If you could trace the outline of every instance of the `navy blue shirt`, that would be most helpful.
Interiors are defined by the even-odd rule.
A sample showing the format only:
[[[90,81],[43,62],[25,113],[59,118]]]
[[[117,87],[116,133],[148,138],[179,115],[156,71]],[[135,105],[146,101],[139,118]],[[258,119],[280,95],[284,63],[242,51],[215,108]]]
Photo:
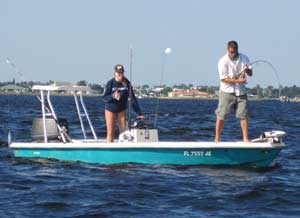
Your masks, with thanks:
[[[106,87],[104,94],[103,99],[105,103],[105,109],[112,112],[117,113],[122,111],[126,109],[129,95],[129,92],[131,95],[131,101],[133,109],[138,115],[141,115],[141,111],[138,103],[133,91],[133,89],[128,79],[124,78],[124,82],[118,82],[113,78],[107,82]],[[120,98],[121,99],[117,100],[113,98],[113,93],[117,91],[121,92],[120,93]]]

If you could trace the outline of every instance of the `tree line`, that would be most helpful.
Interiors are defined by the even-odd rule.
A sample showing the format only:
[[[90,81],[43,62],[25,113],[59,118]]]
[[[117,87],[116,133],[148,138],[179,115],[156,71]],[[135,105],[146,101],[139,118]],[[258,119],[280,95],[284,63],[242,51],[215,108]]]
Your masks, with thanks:
[[[159,86],[142,85],[134,86],[135,89],[138,94],[148,94],[151,92],[155,92],[155,88],[160,88],[159,94],[166,95],[170,92],[174,91],[175,89],[184,90],[188,90],[195,89],[206,92],[210,95],[216,95],[219,89],[219,86],[199,85],[187,84],[181,83],[183,84],[176,84],[172,86],[163,85],[159,87]],[[262,87],[258,84],[255,86],[247,89],[248,94],[256,96],[259,98],[275,98],[281,96],[286,96],[291,98],[296,97],[300,97],[300,87],[294,85],[289,87],[287,86],[280,86],[278,89],[272,86]],[[49,85],[54,83],[54,81],[50,80],[46,82],[27,81],[17,82],[14,80],[12,81],[4,82],[0,82],[0,87],[5,85],[12,84],[26,88],[30,92],[30,88],[34,85]],[[104,93],[105,85],[97,83],[90,83],[84,80],[82,80],[75,83],[75,84],[83,86],[89,86],[93,90],[97,91],[100,94]]]

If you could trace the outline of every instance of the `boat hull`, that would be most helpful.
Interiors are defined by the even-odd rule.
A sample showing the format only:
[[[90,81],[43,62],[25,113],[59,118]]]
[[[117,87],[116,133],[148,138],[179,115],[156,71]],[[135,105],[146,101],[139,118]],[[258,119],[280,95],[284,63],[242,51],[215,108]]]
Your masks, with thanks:
[[[270,147],[207,147],[203,148],[191,147],[193,148],[185,147],[180,148],[178,147],[125,147],[82,147],[64,147],[54,146],[52,149],[51,146],[37,148],[39,147],[14,146],[13,149],[15,157],[27,157],[52,158],[69,161],[79,161],[92,163],[107,164],[133,163],[150,164],[164,164],[187,165],[248,165],[260,167],[269,166],[282,148],[282,146]]]

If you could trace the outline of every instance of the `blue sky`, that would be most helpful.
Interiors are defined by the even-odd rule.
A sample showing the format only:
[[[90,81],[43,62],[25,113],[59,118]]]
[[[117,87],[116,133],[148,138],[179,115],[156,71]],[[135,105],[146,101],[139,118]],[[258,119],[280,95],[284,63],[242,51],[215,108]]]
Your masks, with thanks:
[[[0,0],[0,65],[1,81],[6,81],[14,78],[18,81],[22,80],[45,81],[51,80],[58,81],[73,81],[86,80],[90,82],[103,84],[113,76],[112,71],[114,64],[123,63],[129,78],[130,44],[133,48],[133,84],[159,84],[164,52],[164,48],[171,47],[173,51],[166,59],[164,75],[162,83],[169,85],[184,83],[191,83],[195,85],[219,85],[217,63],[220,57],[225,54],[227,41],[234,39],[239,42],[240,52],[247,54],[252,62],[260,58],[270,61],[277,70],[281,84],[285,86],[300,85],[299,59],[300,19],[300,1],[294,0],[237,1],[197,0],[111,0],[107,1],[97,0],[43,0]],[[248,80],[248,86],[253,86],[258,83],[264,86],[271,85],[278,87],[278,82],[272,69],[263,63],[254,67],[254,76]],[[12,68],[4,62],[8,56],[24,74],[23,79],[12,73]]]

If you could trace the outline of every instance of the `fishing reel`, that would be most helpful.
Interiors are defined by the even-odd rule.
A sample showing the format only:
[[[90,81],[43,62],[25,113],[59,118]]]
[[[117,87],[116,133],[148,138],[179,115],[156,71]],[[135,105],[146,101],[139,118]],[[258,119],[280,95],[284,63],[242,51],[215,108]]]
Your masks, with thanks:
[[[154,125],[152,120],[151,118],[151,114],[146,114],[145,116],[144,114],[144,119],[138,118],[134,120],[132,125],[131,127],[135,129],[154,129]]]
[[[144,129],[144,120],[143,119],[139,119],[139,118],[135,120],[132,127],[138,129]]]

